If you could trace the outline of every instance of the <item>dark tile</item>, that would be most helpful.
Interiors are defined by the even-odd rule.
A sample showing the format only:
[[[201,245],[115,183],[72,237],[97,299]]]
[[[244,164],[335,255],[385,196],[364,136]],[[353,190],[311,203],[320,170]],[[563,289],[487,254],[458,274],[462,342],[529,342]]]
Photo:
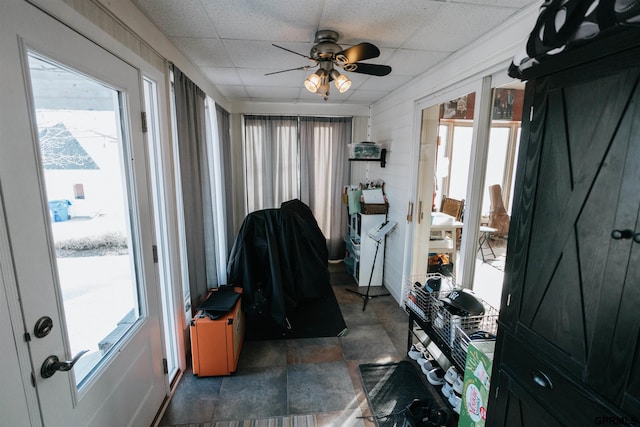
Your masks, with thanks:
[[[399,354],[406,355],[408,338],[408,319],[406,323],[402,322],[389,322],[383,323],[383,327],[387,333],[394,345]]]
[[[238,370],[242,370],[248,368],[254,368],[276,366],[283,366],[287,363],[286,358],[287,356],[286,341],[282,340],[268,340],[264,341],[245,341],[241,350],[240,358],[238,364]]]
[[[358,326],[349,329],[349,335],[340,338],[343,349],[343,353],[346,360],[361,360],[364,362],[381,362],[395,360],[401,356],[381,324],[376,325]]]
[[[287,380],[289,409],[290,414],[316,413],[338,411],[358,408],[357,402],[354,398],[354,391],[345,362],[331,362],[327,363],[288,365]]]
[[[374,310],[373,311],[368,304],[363,312],[363,302],[355,302],[357,303],[341,304],[340,306],[343,317],[348,328],[365,325],[373,325],[380,324],[380,321]]]
[[[287,340],[287,354],[286,358],[288,364],[321,363],[344,360],[340,343],[338,337],[330,337],[328,338],[315,338],[292,340]]]
[[[215,407],[223,377],[200,377],[194,376],[191,369],[188,369],[182,377],[166,410],[159,425],[162,426],[178,424],[202,423],[211,421]]]
[[[212,421],[229,420],[241,420],[257,418],[264,418],[287,415],[287,371],[285,366],[278,366],[274,367],[245,369],[223,379],[219,396]]]

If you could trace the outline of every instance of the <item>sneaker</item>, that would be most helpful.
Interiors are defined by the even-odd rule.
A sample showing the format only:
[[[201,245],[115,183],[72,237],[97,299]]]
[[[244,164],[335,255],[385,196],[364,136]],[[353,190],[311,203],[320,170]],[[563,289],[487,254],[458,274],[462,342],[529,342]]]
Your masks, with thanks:
[[[424,375],[427,376],[432,369],[436,368],[436,366],[430,362],[428,362],[422,365],[421,366],[421,370]]]
[[[464,383],[463,379],[460,377],[458,377],[452,388],[455,393],[459,396],[461,396],[463,391]]]
[[[457,396],[455,393],[451,393],[451,394],[448,400],[451,405],[452,406],[454,411],[458,414],[460,414],[461,406],[461,397]]]
[[[445,371],[442,369],[438,367],[431,370],[427,373],[427,379],[431,385],[443,385],[445,381],[444,380]]]
[[[423,345],[419,343],[415,344],[413,344],[411,348],[408,352],[408,356],[412,359],[417,361],[417,360],[421,358],[423,353],[425,349]]]
[[[423,371],[427,370],[427,372],[436,367],[433,360],[429,359],[421,358],[417,361]]]
[[[445,382],[442,388],[441,389],[441,393],[446,397],[444,398],[449,399],[452,394],[454,393],[453,390],[452,386],[448,383]]]
[[[444,377],[447,382],[452,385],[456,382],[459,377],[457,370],[455,366],[451,366],[446,372],[445,377]]]

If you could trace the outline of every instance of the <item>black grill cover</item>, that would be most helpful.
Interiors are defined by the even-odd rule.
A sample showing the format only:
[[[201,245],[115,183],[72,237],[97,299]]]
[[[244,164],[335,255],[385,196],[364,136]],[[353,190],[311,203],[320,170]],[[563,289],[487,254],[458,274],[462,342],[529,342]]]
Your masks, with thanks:
[[[286,315],[288,310],[325,295],[330,285],[326,240],[316,221],[310,208],[298,199],[283,203],[279,209],[267,209],[254,212],[247,215],[239,231],[231,252],[227,270],[229,283],[243,288],[242,305],[244,311],[249,315],[269,316],[284,332],[287,327]]]

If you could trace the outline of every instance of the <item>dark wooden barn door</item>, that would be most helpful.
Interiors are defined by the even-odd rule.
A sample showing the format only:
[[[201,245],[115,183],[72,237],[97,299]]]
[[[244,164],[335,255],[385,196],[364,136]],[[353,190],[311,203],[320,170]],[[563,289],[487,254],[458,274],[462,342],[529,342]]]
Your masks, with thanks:
[[[532,109],[531,120],[524,132],[525,143],[519,167],[523,174],[519,179],[512,223],[505,289],[501,311],[501,320],[510,337],[502,342],[498,369],[504,370],[500,380],[511,392],[509,399],[497,405],[512,416],[537,404],[517,397],[536,390],[527,386],[537,370],[525,368],[526,351],[539,357],[584,395],[591,396],[605,406],[621,408],[627,415],[640,416],[640,225],[637,220],[640,207],[640,62],[637,51],[568,70],[531,82],[528,89],[528,106]],[[525,389],[511,383],[511,374]],[[549,409],[555,399],[549,395],[549,403],[542,402]],[[558,399],[571,406],[571,397]],[[522,353],[513,349],[522,344]],[[520,371],[528,378],[517,378]],[[561,421],[566,417],[553,413]],[[563,387],[554,387],[557,394]]]

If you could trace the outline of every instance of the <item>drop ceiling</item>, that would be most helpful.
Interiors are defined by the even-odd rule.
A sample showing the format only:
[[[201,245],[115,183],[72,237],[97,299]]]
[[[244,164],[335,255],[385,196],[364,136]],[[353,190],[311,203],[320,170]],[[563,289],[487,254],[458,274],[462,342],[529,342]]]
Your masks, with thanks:
[[[183,53],[218,89],[231,102],[283,102],[351,104],[371,104],[410,81],[450,55],[504,22],[520,10],[539,0],[325,0],[132,0],[152,22],[156,24]],[[339,44],[344,48],[363,42],[373,43],[381,50],[380,56],[363,62],[390,65],[393,72],[383,77],[344,72],[353,82],[348,92],[340,93],[333,87],[328,102],[304,88],[303,81],[315,68],[264,75],[276,71],[313,65],[308,59],[272,46],[276,44],[308,57],[317,30],[336,30],[340,35]]]

